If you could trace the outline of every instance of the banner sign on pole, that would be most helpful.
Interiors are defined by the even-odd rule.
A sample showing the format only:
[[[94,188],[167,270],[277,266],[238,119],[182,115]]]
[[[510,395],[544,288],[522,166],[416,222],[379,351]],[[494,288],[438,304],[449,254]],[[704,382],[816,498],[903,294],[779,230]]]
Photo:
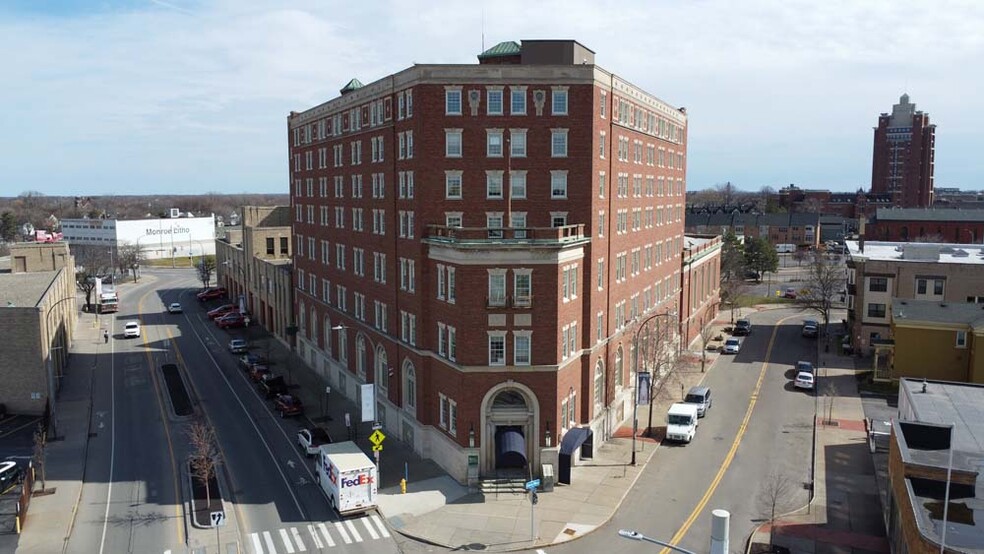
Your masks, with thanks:
[[[361,422],[375,422],[375,415],[374,384],[360,384],[361,400]]]
[[[639,372],[637,375],[637,405],[648,405],[650,400],[651,376],[650,372]]]

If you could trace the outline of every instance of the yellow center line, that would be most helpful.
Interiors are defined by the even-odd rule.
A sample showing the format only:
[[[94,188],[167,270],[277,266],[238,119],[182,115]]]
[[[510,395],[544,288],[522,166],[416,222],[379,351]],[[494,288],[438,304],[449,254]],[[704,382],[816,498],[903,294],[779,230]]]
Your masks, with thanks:
[[[241,509],[240,504],[235,497],[236,482],[228,465],[226,465],[227,473],[232,485],[232,490],[228,491],[231,498],[229,499],[233,506],[237,515],[237,525],[240,536],[244,528],[249,529],[248,521]],[[218,438],[218,431],[207,411],[201,407],[201,412],[204,416],[208,424],[212,429],[216,437],[216,444],[222,460],[231,460],[225,453]],[[187,371],[188,366],[185,362],[184,358],[169,328],[167,328],[166,333],[173,346],[176,357],[182,367]],[[202,397],[190,376],[187,380],[199,401]]]
[[[669,544],[676,546],[683,538],[701,513],[712,496],[730,465],[742,440],[760,393],[762,383],[766,374],[773,347],[779,330],[783,322],[799,315],[791,315],[780,320],[775,324],[754,390],[751,395],[747,409],[732,445],[715,476],[699,502],[680,528],[672,538]],[[668,554],[672,551],[668,548],[663,548],[659,554]]]
[[[184,544],[183,524],[184,520],[182,495],[181,495],[173,445],[170,431],[169,420],[164,408],[161,390],[157,380],[155,363],[151,355],[146,333],[141,332],[141,336],[152,382],[156,394],[159,411],[164,428],[170,461],[174,491],[176,501],[175,512],[176,532],[179,544]],[[151,289],[141,297],[138,303],[138,317],[143,328],[144,324],[142,316],[143,312],[142,306],[145,298],[152,293],[157,293],[156,289]]]

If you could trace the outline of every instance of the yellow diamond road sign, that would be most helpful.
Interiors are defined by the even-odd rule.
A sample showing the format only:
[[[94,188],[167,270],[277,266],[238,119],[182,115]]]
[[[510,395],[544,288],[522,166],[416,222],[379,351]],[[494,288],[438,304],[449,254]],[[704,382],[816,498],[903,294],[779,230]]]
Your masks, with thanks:
[[[381,444],[377,444],[377,445],[372,446],[372,450],[375,452],[381,451],[383,448]]]
[[[386,437],[381,431],[377,429],[377,430],[372,433],[369,437],[370,442],[371,442],[375,445],[380,445],[384,441]]]

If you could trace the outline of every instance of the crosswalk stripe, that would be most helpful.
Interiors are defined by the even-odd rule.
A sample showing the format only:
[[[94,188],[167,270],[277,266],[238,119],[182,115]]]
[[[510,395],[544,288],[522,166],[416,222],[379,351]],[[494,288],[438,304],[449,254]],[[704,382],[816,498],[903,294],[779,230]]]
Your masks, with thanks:
[[[376,531],[367,517],[362,517],[364,518],[360,518],[373,540],[380,538]]]
[[[318,523],[317,525],[319,530],[323,533],[324,538],[329,547],[334,547],[335,543],[331,537],[327,528],[324,523]]]
[[[258,533],[251,533],[250,536],[251,537],[254,551],[254,554],[263,554],[262,544]]]
[[[335,522],[336,529],[337,529],[342,537],[343,541],[347,544],[351,544],[352,541],[341,522]]]
[[[356,542],[362,542],[363,540],[361,536],[352,522],[352,520],[345,520],[345,523],[352,535]]]
[[[264,531],[263,534],[264,540],[267,546],[269,554],[276,554],[276,549],[273,540],[269,531]],[[258,550],[258,554],[262,554],[262,550]]]
[[[299,532],[296,527],[291,527],[291,533],[300,551],[303,552],[307,550],[302,540]]]
[[[390,537],[390,534],[386,528],[385,524],[382,521],[378,515],[372,514],[370,517],[377,526],[382,536],[386,537]]]
[[[280,529],[279,531],[283,542],[287,550],[288,554],[294,554],[295,550],[288,534],[286,529]]]
[[[313,525],[309,524],[307,526],[310,536],[311,536],[315,546],[319,550],[325,548],[319,536],[317,531]]]

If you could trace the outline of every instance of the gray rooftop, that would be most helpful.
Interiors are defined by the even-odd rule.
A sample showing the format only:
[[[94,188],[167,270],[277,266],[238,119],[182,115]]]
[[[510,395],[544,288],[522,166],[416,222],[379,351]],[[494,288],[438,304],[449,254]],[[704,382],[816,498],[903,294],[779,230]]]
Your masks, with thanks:
[[[852,259],[861,260],[945,263],[975,265],[984,265],[984,247],[980,244],[959,244],[864,241],[864,252],[860,252],[860,243],[856,241],[846,241]]]
[[[878,208],[876,212],[875,221],[933,221],[948,222],[953,221],[976,222],[984,222],[984,210],[941,209],[925,208]]]
[[[0,308],[9,306],[18,307],[30,307],[37,306],[58,274],[57,270],[41,272],[6,274],[0,274]]]
[[[902,378],[899,386],[906,388],[916,420],[920,422],[954,426],[953,444],[955,452],[959,451],[980,459],[984,454],[984,385],[939,381],[926,381],[926,393],[922,392],[923,380]],[[968,469],[978,470],[976,466]]]
[[[984,328],[984,305],[973,303],[931,301],[893,298],[892,305],[892,317],[894,322],[903,322],[907,321],[918,322],[945,323],[968,325],[974,328]]]

